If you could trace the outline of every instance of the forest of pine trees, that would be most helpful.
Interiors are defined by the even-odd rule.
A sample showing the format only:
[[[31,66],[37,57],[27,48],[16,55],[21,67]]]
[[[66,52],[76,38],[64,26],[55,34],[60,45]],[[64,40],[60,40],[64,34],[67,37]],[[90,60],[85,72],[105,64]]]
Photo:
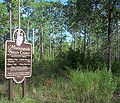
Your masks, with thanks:
[[[14,95],[18,95],[14,99],[13,103],[120,103],[120,39],[120,1],[118,0],[60,0],[21,0],[20,16],[21,20],[21,29],[25,31],[27,40],[27,42],[31,43],[33,48],[33,68],[32,77],[27,80],[28,90],[26,98],[21,99],[21,85],[14,86],[16,91]],[[7,99],[7,87],[8,83],[4,76],[4,63],[5,44],[6,40],[10,40],[9,15],[9,6],[10,0],[3,0],[3,2],[0,2],[0,103],[8,103]],[[18,27],[18,0],[11,0],[12,6],[12,34]]]

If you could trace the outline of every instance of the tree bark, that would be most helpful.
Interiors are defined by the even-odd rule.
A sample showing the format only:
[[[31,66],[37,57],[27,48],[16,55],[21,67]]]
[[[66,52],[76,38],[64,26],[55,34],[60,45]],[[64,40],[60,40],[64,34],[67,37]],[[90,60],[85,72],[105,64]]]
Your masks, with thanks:
[[[39,35],[37,43],[38,41],[37,45],[38,47],[38,51],[40,51],[41,42],[40,37],[41,39],[40,35],[41,37],[40,31],[39,29]]]
[[[72,49],[74,49],[73,46],[73,31],[72,34]]]
[[[117,53],[118,51],[117,55],[117,59],[120,60],[119,49],[119,39],[118,42],[118,49]]]
[[[116,29],[115,38],[115,46],[114,44],[115,48],[115,55],[114,60],[118,60],[117,56],[118,54],[117,55],[118,51],[117,53],[118,47],[118,36],[117,31]],[[117,28],[117,23],[116,26]]]
[[[50,30],[51,30],[49,25],[49,31],[50,35],[49,46],[49,55],[51,58],[51,34]]]
[[[29,42],[29,21],[28,19],[27,28],[27,42]]]
[[[33,56],[34,54],[34,27],[33,29]]]
[[[51,58],[51,18],[49,16],[49,31],[50,35],[49,44],[49,55]],[[49,14],[51,11],[51,6],[50,9]]]
[[[49,55],[51,58],[51,18],[49,18],[49,31],[50,35],[49,46]],[[51,6],[50,9],[49,14],[51,11]]]
[[[76,42],[77,36],[77,32],[75,32],[74,41],[74,49],[76,52]]]
[[[119,29],[118,20],[117,22],[117,34],[118,38],[117,43],[117,59],[119,60],[120,59],[119,52]]]
[[[81,54],[81,36],[79,31],[79,48]]]
[[[54,22],[53,24],[53,58],[55,58],[55,45],[54,34]]]
[[[45,53],[43,53],[45,57],[46,44],[46,37],[44,35],[44,41],[43,52]]]
[[[111,61],[112,57],[112,44],[111,46],[112,42],[112,15],[113,9],[115,5],[116,1],[114,1],[113,5],[109,2],[109,6],[108,19],[108,70],[112,71],[111,63],[112,59]],[[112,9],[111,6],[111,4],[112,5]]]
[[[84,32],[84,56],[86,52],[86,27],[85,25]]]
[[[62,26],[61,28],[61,36],[60,47],[60,53],[62,56]]]
[[[43,55],[43,23],[41,23],[41,37],[40,41],[41,47],[40,51],[41,55],[40,53],[40,59],[42,59]]]
[[[91,34],[88,34],[88,53],[91,57]]]

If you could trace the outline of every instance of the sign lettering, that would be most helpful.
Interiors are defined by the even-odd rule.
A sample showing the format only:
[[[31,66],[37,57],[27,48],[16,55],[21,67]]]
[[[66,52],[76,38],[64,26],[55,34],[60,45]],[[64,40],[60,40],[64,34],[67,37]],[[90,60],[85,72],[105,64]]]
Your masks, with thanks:
[[[13,79],[16,83],[20,83],[23,82],[24,78],[26,77],[30,77],[32,73],[32,52],[31,52],[32,50],[31,45],[30,43],[26,43],[22,42],[22,44],[20,46],[15,44],[17,43],[13,41],[6,41],[6,45],[5,60],[5,76],[7,79],[12,78],[13,78]]]

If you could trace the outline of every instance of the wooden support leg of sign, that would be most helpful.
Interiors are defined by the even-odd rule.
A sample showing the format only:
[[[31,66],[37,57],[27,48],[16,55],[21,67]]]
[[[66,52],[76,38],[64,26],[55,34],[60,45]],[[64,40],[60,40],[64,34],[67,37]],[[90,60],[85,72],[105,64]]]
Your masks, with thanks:
[[[12,101],[13,93],[13,79],[10,79],[9,82],[9,100]]]
[[[10,28],[10,40],[12,40],[12,4],[11,0],[9,0],[9,22],[10,26],[9,24]],[[9,100],[12,101],[13,93],[13,79],[10,79],[9,82]]]
[[[26,79],[25,77],[23,84],[23,97],[25,97],[26,91]]]

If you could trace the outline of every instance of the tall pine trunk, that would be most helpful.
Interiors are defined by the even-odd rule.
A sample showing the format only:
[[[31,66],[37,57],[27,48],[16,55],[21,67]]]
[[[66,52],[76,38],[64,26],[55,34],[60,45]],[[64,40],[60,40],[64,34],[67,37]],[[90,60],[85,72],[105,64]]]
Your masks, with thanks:
[[[86,27],[85,25],[84,32],[84,56],[86,52]]]
[[[119,52],[117,52],[118,48],[118,37],[117,28],[116,31],[114,35],[115,35],[115,46],[114,44],[115,50],[115,54],[114,52],[115,56],[114,59],[117,60],[118,60],[117,54],[118,55],[117,53]],[[116,25],[116,29],[117,27],[117,23],[115,23]]]
[[[29,21],[28,19],[27,28],[27,42],[29,42]]]
[[[109,2],[109,6],[108,17],[108,70],[111,70],[112,71],[111,63],[112,59],[112,14],[116,1],[112,2],[115,4],[113,4]],[[112,8],[111,6],[112,4]]]
[[[91,57],[91,34],[88,34],[88,53]]]
[[[45,53],[46,51],[45,52],[46,48],[46,36],[44,36],[44,41],[43,52],[43,53],[45,57]]]
[[[40,44],[41,44],[40,51],[40,59],[42,59],[43,55],[43,23],[41,23],[41,31]]]
[[[51,37],[50,26],[49,29],[50,36],[49,45],[49,55],[51,58]]]
[[[75,32],[74,41],[74,49],[76,52],[76,44],[77,36],[77,32]]]
[[[33,57],[34,55],[34,27],[33,29]]]
[[[118,61],[119,59],[119,28],[118,21],[116,21],[116,33],[114,34],[116,34],[115,38],[116,42],[115,49],[115,57]]]
[[[72,49],[74,49],[73,46],[73,41],[74,43],[73,38],[73,31],[72,33]]]
[[[119,60],[120,59],[119,52],[119,39],[120,41],[119,36],[119,29],[118,20],[117,23],[117,37],[118,35],[117,42],[117,59]]]
[[[38,42],[37,47],[38,45],[38,51],[40,51],[41,42],[40,38],[41,39],[40,29],[39,32]]]
[[[53,24],[53,58],[55,58],[55,45],[54,34],[54,22]]]
[[[60,53],[62,56],[62,28],[61,30],[61,36],[60,47]]]
[[[81,36],[79,31],[79,48],[81,54]]]
[[[51,53],[51,26],[52,26],[51,22],[52,16],[50,15],[49,18],[49,31],[50,35],[49,44],[49,56],[51,57],[52,56]],[[52,8],[51,10],[51,6],[50,4],[49,15],[51,12]]]

